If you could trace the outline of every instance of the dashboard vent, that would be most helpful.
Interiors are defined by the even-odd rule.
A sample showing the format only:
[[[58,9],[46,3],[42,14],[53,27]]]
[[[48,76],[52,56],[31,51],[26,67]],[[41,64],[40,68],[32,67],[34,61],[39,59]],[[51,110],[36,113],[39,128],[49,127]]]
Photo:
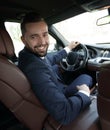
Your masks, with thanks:
[[[103,57],[108,57],[109,54],[110,56],[109,51],[106,50],[103,54]]]

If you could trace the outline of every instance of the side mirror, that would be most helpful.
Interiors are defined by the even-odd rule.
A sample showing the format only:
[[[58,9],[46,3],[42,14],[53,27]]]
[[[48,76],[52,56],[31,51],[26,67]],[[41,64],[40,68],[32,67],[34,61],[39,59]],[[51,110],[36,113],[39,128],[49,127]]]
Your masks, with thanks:
[[[97,20],[96,25],[98,26],[107,25],[105,24],[110,24],[110,15],[105,16],[98,19]]]

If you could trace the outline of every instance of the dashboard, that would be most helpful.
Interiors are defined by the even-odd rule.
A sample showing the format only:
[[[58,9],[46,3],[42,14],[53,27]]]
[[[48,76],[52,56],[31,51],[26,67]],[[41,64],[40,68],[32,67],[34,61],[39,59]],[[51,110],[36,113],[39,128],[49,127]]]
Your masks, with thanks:
[[[110,65],[110,43],[104,43],[106,44],[103,43],[101,44],[97,44],[87,45],[86,43],[87,50],[88,48],[89,57],[87,65],[89,69],[95,71],[99,71],[101,67],[102,66],[109,63]]]
[[[99,57],[105,57],[110,58],[110,43],[108,44],[99,44],[87,45],[86,43],[86,46],[88,50],[89,55],[89,59],[91,59]]]

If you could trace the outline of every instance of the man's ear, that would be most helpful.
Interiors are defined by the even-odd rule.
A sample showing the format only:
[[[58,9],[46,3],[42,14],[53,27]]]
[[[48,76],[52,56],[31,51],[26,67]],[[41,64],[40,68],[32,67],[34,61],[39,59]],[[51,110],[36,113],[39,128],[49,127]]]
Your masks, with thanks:
[[[25,40],[23,36],[21,36],[21,39],[24,44],[25,44]]]

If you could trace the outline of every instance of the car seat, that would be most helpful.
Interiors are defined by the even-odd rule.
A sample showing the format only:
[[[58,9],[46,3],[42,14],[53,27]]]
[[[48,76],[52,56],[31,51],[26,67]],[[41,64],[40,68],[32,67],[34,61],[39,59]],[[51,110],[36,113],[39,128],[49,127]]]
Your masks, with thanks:
[[[102,65],[98,75],[98,91],[97,104],[98,112],[101,124],[102,130],[110,130],[110,113],[109,115],[110,111],[110,61],[109,61],[107,62],[106,62],[103,64]]]
[[[16,118],[30,130],[74,130],[100,130],[98,127],[98,116],[96,106],[96,98],[93,98],[92,103],[89,108],[88,108],[83,112],[80,114],[76,120],[65,126],[66,125],[62,125],[53,119],[44,108],[32,91],[31,88],[30,84],[26,77],[14,63],[16,60],[16,56],[14,52],[14,47],[11,39],[7,31],[2,29],[0,29],[0,101],[14,114]]]
[[[0,29],[0,101],[14,114],[17,119],[21,122],[28,128],[31,130],[42,130],[43,124],[45,120],[48,115],[48,113],[43,107],[35,96],[30,87],[30,86],[29,82],[25,76],[20,70],[12,61],[16,61],[16,57],[14,51],[14,47],[11,39],[7,31],[2,29]]]

